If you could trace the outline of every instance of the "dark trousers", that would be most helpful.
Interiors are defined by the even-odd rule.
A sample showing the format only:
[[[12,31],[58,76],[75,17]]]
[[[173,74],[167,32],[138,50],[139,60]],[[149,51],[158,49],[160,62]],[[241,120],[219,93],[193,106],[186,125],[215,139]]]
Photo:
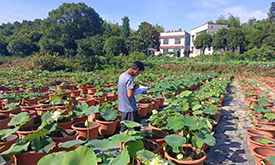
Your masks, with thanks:
[[[139,116],[138,111],[134,111],[132,112],[121,112],[121,116],[122,120],[126,120],[133,121],[139,123],[141,122],[140,115]],[[127,130],[128,128],[123,124],[121,124],[121,130],[119,131],[123,132]],[[137,127],[133,129],[137,130],[135,131],[140,131],[140,127]]]

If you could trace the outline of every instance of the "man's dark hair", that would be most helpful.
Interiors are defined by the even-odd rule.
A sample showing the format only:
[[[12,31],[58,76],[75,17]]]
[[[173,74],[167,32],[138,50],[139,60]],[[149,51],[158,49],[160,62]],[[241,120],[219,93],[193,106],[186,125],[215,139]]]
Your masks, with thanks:
[[[139,61],[135,61],[132,65],[131,68],[135,70],[138,68],[140,68],[138,69],[144,71],[144,64],[143,63]]]

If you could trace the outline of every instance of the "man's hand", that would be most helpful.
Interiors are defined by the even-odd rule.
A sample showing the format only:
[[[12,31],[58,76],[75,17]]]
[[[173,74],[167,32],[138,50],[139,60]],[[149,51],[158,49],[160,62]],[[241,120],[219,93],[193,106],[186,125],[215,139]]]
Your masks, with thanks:
[[[139,84],[137,82],[134,86],[134,88],[135,90],[139,88]]]

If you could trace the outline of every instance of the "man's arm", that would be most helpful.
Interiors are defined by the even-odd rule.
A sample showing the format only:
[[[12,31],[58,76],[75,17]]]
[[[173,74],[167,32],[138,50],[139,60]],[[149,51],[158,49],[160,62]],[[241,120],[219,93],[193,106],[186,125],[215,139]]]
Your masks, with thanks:
[[[139,84],[135,84],[133,89],[128,89],[127,92],[127,96],[130,98],[134,96],[135,91],[139,88]]]

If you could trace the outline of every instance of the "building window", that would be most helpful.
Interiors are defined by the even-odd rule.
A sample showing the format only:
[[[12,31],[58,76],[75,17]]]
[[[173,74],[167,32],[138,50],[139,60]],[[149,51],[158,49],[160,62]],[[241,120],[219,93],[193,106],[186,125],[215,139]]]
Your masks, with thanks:
[[[211,49],[212,48],[208,47],[208,51],[211,51]]]
[[[193,54],[194,52],[194,47],[191,47],[191,50]]]
[[[164,45],[168,45],[169,40],[167,39],[169,38],[164,38],[164,42],[163,43]]]
[[[168,54],[168,49],[163,49],[163,54]]]
[[[175,38],[175,44],[181,44],[181,42],[180,38]]]
[[[195,36],[193,34],[192,37],[192,41],[194,41]]]
[[[214,26],[211,26],[211,30],[213,27]]]

